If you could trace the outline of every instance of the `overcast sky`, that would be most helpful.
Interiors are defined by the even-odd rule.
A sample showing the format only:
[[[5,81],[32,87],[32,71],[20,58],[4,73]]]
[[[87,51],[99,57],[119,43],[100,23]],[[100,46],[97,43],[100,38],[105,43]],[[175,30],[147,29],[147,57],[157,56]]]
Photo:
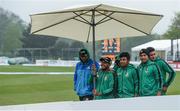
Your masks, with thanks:
[[[161,21],[157,24],[153,31],[153,33],[163,34],[163,33],[167,31],[168,27],[172,22],[175,12],[180,12],[180,0],[0,0],[0,7],[4,7],[3,8],[13,12],[19,16],[25,21],[29,23],[30,22],[30,18],[29,15],[43,12],[57,11],[66,8],[76,6],[87,5],[103,3],[110,5],[118,6],[121,7],[134,9],[159,14],[165,15],[164,16]]]

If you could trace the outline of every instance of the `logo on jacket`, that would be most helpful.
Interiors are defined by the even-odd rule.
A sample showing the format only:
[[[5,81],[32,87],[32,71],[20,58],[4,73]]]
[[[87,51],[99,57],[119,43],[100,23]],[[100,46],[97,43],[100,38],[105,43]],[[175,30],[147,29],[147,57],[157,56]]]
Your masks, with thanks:
[[[146,70],[145,71],[147,75],[148,73],[148,68],[146,66]]]
[[[118,76],[122,74],[121,73],[117,73]]]
[[[129,76],[128,72],[124,75],[127,77]]]
[[[105,76],[104,80],[106,81],[107,80],[107,76]]]
[[[88,66],[87,69],[90,69],[90,66]]]

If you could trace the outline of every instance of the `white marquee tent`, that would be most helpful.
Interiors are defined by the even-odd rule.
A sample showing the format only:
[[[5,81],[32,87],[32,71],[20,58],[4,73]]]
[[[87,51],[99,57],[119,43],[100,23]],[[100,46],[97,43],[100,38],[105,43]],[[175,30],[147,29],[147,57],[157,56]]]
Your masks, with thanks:
[[[155,40],[148,42],[144,44],[142,44],[132,48],[131,50],[132,52],[132,61],[136,61],[139,60],[139,56],[138,58],[139,52],[142,48],[153,47],[155,48],[159,56],[167,61],[170,61],[178,59],[176,58],[177,56],[177,42],[179,46],[180,44],[180,39],[177,40],[173,40],[173,57],[171,54],[171,40]]]

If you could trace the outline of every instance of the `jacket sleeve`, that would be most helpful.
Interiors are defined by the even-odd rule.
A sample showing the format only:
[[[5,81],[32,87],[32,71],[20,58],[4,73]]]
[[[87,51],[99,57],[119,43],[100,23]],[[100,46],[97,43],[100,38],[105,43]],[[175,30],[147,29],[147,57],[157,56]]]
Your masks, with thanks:
[[[166,71],[169,75],[167,79],[163,85],[163,86],[167,86],[167,87],[171,84],[174,79],[176,74],[174,70],[168,65],[170,64],[167,64],[164,60],[162,63],[163,68],[165,71],[165,73]]]
[[[158,90],[161,91],[162,89],[162,85],[163,81],[162,78],[162,74],[160,70],[158,65],[155,63],[154,62],[155,66],[154,64],[155,67],[152,69],[154,69],[155,79],[158,83]]]
[[[114,74],[109,74],[108,79],[109,84],[107,89],[102,91],[102,95],[107,95],[111,93],[112,93],[113,89],[114,82],[113,75]]]
[[[77,79],[77,64],[76,66],[74,76],[74,91],[76,91],[76,87]]]
[[[95,64],[97,71],[99,70],[100,66],[98,62],[95,62]]]
[[[134,85],[135,91],[135,95],[138,95],[139,91],[139,77],[137,69],[134,69],[133,71],[133,75]]]

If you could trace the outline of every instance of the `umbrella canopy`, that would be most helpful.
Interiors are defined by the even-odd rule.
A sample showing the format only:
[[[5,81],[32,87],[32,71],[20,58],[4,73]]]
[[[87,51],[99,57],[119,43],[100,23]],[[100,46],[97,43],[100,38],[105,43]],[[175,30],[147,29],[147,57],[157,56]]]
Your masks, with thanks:
[[[161,15],[150,13],[134,10],[117,7],[101,4],[99,5],[95,5],[77,8],[63,10],[54,12],[31,15],[32,24],[31,31],[32,34],[48,35],[52,36],[61,37],[67,38],[80,41],[93,41],[93,33],[95,37],[95,40],[100,40],[117,37],[118,36],[123,37],[142,36],[150,34],[153,28],[158,22],[162,17],[162,15]]]

